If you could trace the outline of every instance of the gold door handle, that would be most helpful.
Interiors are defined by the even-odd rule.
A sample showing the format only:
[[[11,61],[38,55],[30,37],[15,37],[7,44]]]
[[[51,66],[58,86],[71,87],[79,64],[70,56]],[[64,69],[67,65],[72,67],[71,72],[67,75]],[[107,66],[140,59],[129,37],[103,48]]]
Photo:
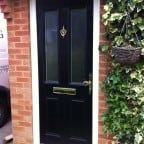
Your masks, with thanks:
[[[83,84],[84,86],[89,88],[89,95],[91,95],[92,91],[92,81],[83,81]]]
[[[89,80],[87,81],[83,81],[83,86],[88,87],[89,87],[89,95],[93,94],[92,93],[92,74],[90,72],[89,76]]]
[[[92,82],[90,81],[83,81],[83,85],[87,87],[87,86],[91,86]]]

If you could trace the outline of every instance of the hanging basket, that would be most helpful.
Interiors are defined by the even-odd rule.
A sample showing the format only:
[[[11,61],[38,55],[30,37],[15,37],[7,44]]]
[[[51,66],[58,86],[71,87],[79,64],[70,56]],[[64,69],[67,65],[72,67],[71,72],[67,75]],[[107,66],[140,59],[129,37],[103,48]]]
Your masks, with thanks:
[[[114,47],[112,52],[116,61],[123,65],[130,65],[134,64],[139,60],[141,52],[141,48],[140,47],[136,48],[122,47]]]

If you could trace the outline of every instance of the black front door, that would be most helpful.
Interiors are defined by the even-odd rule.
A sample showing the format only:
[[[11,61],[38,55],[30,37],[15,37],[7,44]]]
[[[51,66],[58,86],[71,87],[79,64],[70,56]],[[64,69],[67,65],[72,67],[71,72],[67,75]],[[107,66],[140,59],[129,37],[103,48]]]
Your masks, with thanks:
[[[92,144],[92,77],[92,22],[92,0],[37,0],[37,20],[38,42],[39,73],[39,91],[40,113],[40,137],[41,143],[46,144]]]

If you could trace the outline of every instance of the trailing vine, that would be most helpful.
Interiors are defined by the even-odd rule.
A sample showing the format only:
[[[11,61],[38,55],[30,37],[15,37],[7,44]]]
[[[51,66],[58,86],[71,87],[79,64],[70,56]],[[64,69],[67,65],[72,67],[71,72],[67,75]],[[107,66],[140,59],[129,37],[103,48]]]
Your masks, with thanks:
[[[143,56],[140,62],[136,64],[129,66],[123,66],[113,60],[112,61],[113,66],[111,72],[107,76],[105,80],[102,85],[102,89],[106,96],[107,110],[103,113],[102,119],[104,122],[104,132],[107,134],[113,134],[114,138],[113,144],[144,144],[144,71]],[[144,46],[144,0],[107,0],[104,8],[105,12],[103,15],[103,22],[106,27],[106,36],[110,43],[108,46],[101,46],[100,49],[103,52],[108,51],[110,54],[112,49],[115,45],[119,46],[123,46],[127,41],[132,46],[139,46],[138,41],[135,35],[137,33],[141,46]],[[128,11],[131,17],[131,21],[128,21],[127,26],[121,34],[123,24],[128,13]],[[141,55],[144,54],[143,48]]]
[[[102,51],[109,51],[115,46],[120,46],[128,44],[133,47],[142,45],[143,47],[144,45],[144,19],[143,21],[144,13],[144,0],[107,0],[105,5],[104,6],[104,10],[105,12],[102,17],[103,19],[103,23],[106,27],[106,36],[109,41],[110,41],[110,45],[106,46],[101,46],[100,49]],[[127,16],[129,15],[130,19],[127,20]],[[136,33],[138,37],[135,36]],[[125,28],[124,26],[125,23]]]
[[[121,144],[144,144],[144,65],[138,64],[134,65],[130,67],[121,67],[120,64],[114,64],[114,67],[111,73],[108,75],[106,79],[103,83],[102,88],[105,93],[106,97],[106,101],[108,108],[103,115],[102,118],[105,124],[104,127],[104,132],[108,134],[113,134],[118,142]]]

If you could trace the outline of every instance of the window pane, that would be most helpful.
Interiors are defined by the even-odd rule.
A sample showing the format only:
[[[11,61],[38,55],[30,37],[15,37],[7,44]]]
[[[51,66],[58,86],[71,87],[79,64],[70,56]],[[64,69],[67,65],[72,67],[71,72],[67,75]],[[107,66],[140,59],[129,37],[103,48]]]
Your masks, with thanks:
[[[46,64],[46,80],[51,81],[58,81],[58,36],[57,38],[58,34],[58,12],[56,11],[49,11],[51,12],[46,12],[45,17],[45,48]]]
[[[71,81],[74,82],[82,82],[85,76],[85,70],[86,52],[86,9],[76,9],[71,11],[71,31],[72,35],[71,36]]]

